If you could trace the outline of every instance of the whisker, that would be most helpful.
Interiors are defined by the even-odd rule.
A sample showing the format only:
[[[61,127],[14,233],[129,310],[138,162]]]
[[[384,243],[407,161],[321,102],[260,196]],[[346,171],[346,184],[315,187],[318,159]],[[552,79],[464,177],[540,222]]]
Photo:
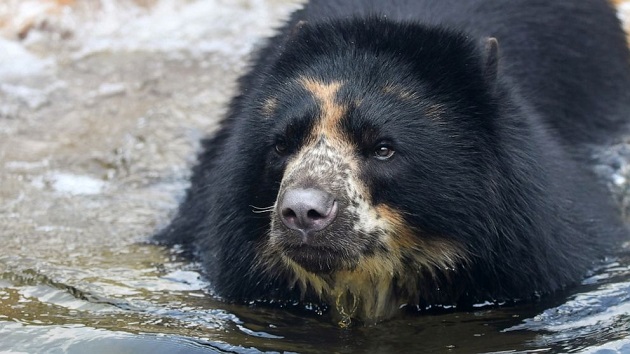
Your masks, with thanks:
[[[272,205],[268,207],[259,207],[252,205],[248,205],[251,207],[255,209],[269,209],[274,207],[274,205]]]
[[[264,213],[271,212],[274,210],[275,206],[276,205],[274,205],[267,207],[259,207],[252,205],[249,206],[254,209],[251,211],[254,213]]]

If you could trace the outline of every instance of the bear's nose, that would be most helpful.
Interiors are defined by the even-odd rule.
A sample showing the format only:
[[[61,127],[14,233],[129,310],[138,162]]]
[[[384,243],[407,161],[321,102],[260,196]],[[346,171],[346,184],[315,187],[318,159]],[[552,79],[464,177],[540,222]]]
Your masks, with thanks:
[[[290,229],[301,231],[303,236],[307,236],[313,232],[321,230],[330,225],[336,217],[338,210],[338,204],[332,195],[322,190],[314,188],[295,188],[286,191],[280,203],[278,208],[282,222]]]

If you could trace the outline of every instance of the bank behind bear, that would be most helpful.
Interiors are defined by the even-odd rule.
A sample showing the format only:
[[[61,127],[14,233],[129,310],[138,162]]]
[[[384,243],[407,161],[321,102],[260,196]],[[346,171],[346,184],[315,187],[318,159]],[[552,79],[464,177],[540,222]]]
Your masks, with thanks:
[[[401,306],[456,305],[464,308],[475,302],[516,300],[557,291],[582,279],[588,268],[628,235],[607,193],[592,172],[590,147],[610,142],[626,130],[630,111],[630,60],[626,40],[612,6],[607,1],[489,0],[348,1],[314,0],[295,13],[281,31],[257,53],[251,69],[240,81],[240,95],[234,98],[220,129],[204,143],[187,195],[174,220],[155,237],[165,244],[182,244],[195,250],[216,293],[227,300],[317,304],[329,308],[334,318],[374,323],[395,315]]]

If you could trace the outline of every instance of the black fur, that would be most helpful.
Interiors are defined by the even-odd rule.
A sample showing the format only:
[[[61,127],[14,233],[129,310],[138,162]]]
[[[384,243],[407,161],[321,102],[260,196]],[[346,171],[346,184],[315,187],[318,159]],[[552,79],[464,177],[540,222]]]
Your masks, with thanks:
[[[630,61],[625,36],[610,4],[602,0],[560,1],[539,0],[479,1],[447,0],[349,1],[314,0],[293,15],[284,28],[256,56],[251,69],[240,81],[240,95],[233,99],[228,115],[215,136],[203,142],[203,149],[193,173],[192,184],[175,220],[155,237],[163,243],[191,245],[203,261],[207,275],[218,295],[234,300],[292,300],[319,301],[313,294],[302,294],[289,281],[289,271],[264,272],[255,267],[261,240],[269,236],[270,213],[252,213],[252,207],[270,207],[276,200],[286,161],[273,150],[278,135],[288,136],[290,153],[298,151],[312,128],[317,111],[310,96],[294,81],[300,76],[327,82],[338,79],[348,83],[337,93],[337,100],[348,109],[340,128],[358,148],[361,177],[372,193],[371,203],[387,205],[402,212],[406,223],[423,234],[463,244],[470,255],[470,262],[435,277],[424,277],[420,298],[402,301],[425,304],[527,298],[536,293],[549,293],[579,280],[596,259],[627,234],[613,205],[591,170],[589,146],[607,143],[625,131],[630,112]],[[383,136],[394,141],[396,156],[386,163],[369,159],[370,147]],[[415,94],[412,100],[377,91],[388,82]],[[270,96],[279,99],[272,118],[265,118],[261,108]],[[441,107],[437,117],[430,117],[431,107]],[[493,43],[489,37],[498,39],[498,54]]]

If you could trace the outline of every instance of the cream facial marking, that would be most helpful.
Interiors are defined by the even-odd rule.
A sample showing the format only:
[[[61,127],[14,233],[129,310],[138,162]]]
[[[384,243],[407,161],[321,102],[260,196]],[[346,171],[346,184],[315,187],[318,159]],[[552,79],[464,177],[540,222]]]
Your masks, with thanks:
[[[326,83],[320,82],[312,78],[303,77],[298,80],[306,90],[313,95],[319,106],[322,114],[319,118],[318,124],[312,133],[312,137],[323,135],[332,140],[341,140],[342,138],[338,128],[339,123],[347,111],[346,107],[338,103],[336,99],[339,90],[344,84],[339,81],[334,81],[330,83]]]

